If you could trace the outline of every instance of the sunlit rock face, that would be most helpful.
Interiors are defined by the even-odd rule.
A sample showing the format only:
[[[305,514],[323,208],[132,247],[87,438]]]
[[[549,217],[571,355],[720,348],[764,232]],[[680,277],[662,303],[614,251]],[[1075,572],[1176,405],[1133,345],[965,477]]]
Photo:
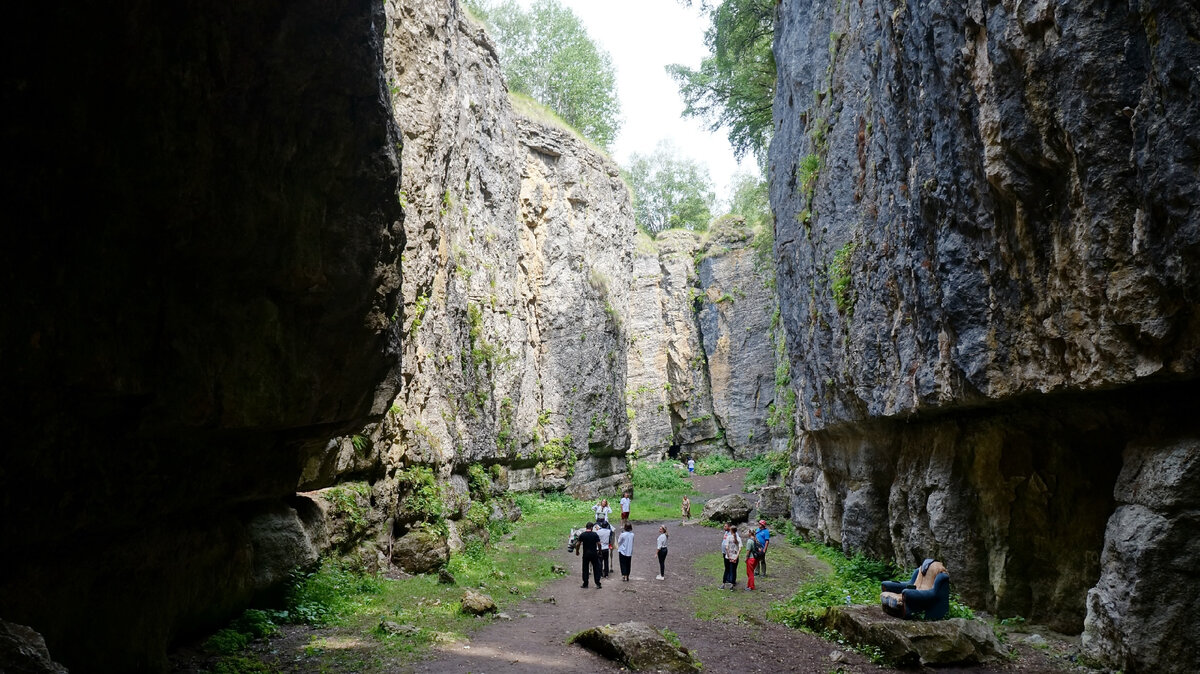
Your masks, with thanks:
[[[614,161],[569,131],[513,110],[490,37],[452,3],[428,1],[388,7],[389,35],[385,49],[397,120],[404,136],[402,197],[406,203],[404,388],[383,424],[372,430],[371,444],[378,453],[376,491],[389,489],[406,465],[428,465],[445,481],[477,464],[502,467],[489,474],[497,488],[566,490],[582,495],[616,491],[629,480],[625,458],[630,438],[624,401],[626,324],[635,228],[629,194]],[[317,469],[306,473],[308,488],[328,485],[331,476]]]
[[[5,618],[42,632],[52,655],[73,670],[126,671],[162,668],[166,642],[216,621],[279,578],[281,558],[310,559],[314,550],[297,547],[307,534],[290,500],[303,463],[332,437],[380,417],[396,392],[399,348],[399,253],[403,247],[396,134],[383,69],[383,8],[379,2],[226,2],[177,5],[130,0],[68,9],[37,4],[17,8],[6,17],[4,227],[3,434],[0,600]]]
[[[977,605],[1077,632],[1085,629],[1090,651],[1115,667],[1192,671],[1198,663],[1159,644],[1164,628],[1173,643],[1194,643],[1196,621],[1152,622],[1138,601],[1111,601],[1117,570],[1147,567],[1154,536],[1130,536],[1126,526],[1139,504],[1117,487],[1131,454],[1171,453],[1200,436],[1195,417],[1200,350],[1200,158],[1192,131],[1200,120],[1199,17],[1193,8],[1152,1],[1120,8],[1097,2],[815,3],[785,0],[779,4],[775,51],[779,72],[770,163],[780,303],[803,430],[791,479],[794,517],[802,528],[844,546],[892,556],[908,565],[928,555],[951,560],[957,589]],[[1174,536],[1199,534],[1192,510],[1157,509]],[[1170,614],[1186,610],[1200,586],[1191,579],[1165,600]]]

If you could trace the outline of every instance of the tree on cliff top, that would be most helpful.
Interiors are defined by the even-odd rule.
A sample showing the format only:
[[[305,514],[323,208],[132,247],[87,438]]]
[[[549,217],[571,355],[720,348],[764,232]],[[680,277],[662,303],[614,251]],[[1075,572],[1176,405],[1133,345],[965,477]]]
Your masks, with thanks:
[[[580,19],[569,9],[552,0],[537,0],[527,12],[512,0],[493,5],[485,0],[473,0],[467,3],[472,12],[487,24],[488,31],[495,41],[504,75],[510,89],[527,95],[548,107],[587,138],[607,149],[615,138],[620,126],[620,106],[616,91],[616,75],[609,54],[598,47],[588,35]]]
[[[712,132],[726,127],[729,140],[739,160],[749,151],[763,165],[772,130],[772,104],[775,88],[776,66],[772,49],[776,0],[724,0],[714,6],[706,2],[699,3],[709,14],[711,24],[704,37],[710,52],[697,70],[678,64],[667,66],[668,72],[675,78],[686,105],[683,116],[704,119]],[[690,0],[682,0],[684,4],[691,4]]]
[[[667,141],[660,141],[651,155],[631,154],[626,174],[632,192],[636,223],[652,235],[670,228],[681,227],[697,231],[706,229],[710,219],[715,197],[707,168],[697,161],[679,156],[673,145]]]

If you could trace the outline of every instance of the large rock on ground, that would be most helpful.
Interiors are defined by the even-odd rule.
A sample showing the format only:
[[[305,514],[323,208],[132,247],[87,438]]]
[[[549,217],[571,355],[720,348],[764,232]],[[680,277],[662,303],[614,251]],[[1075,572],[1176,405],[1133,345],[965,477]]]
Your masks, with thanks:
[[[742,496],[738,494],[732,494],[708,500],[705,504],[700,518],[720,522],[743,522],[747,520],[751,509],[750,503]]]
[[[442,567],[449,560],[449,547],[447,541],[437,534],[426,530],[416,530],[408,533],[395,542],[392,554],[392,562],[409,573],[426,573]]]
[[[1082,641],[1084,651],[1093,659],[1115,668],[1164,672],[1195,672],[1195,644],[1200,642],[1200,624],[1194,618],[1200,610],[1200,596],[1186,588],[1193,587],[1200,553],[1200,440],[1193,438],[1157,446],[1140,445],[1128,447],[1114,493],[1119,504],[1108,523],[1099,580],[1087,595],[1087,614]]]
[[[672,644],[657,630],[648,624],[640,622],[628,622],[615,625],[608,625],[587,629],[571,638],[570,643],[576,644],[614,661],[619,662],[634,670],[653,670],[661,672],[700,672],[700,666],[686,648]]]
[[[790,513],[790,495],[787,488],[781,485],[764,486],[759,492],[756,507],[759,517],[765,519],[787,517]]]
[[[854,643],[878,647],[889,662],[899,667],[984,663],[1002,656],[1003,648],[986,623],[978,620],[953,619],[938,621],[901,620],[887,615],[877,606],[830,607],[825,616],[825,627],[839,632]]]
[[[52,659],[42,636],[30,627],[0,620],[0,672],[7,672],[29,674],[66,674],[67,670]]]
[[[483,615],[489,613],[496,613],[497,607],[493,599],[488,595],[472,590],[467,590],[461,601],[461,607],[464,612],[473,615]]]

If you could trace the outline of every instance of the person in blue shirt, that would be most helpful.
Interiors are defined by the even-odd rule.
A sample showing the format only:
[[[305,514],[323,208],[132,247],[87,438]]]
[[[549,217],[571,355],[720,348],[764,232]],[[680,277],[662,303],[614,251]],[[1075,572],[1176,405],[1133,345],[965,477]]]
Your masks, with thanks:
[[[755,533],[755,537],[761,547],[761,559],[758,564],[759,575],[766,577],[765,557],[769,546],[770,533],[765,520],[759,520],[758,524],[758,528]]]

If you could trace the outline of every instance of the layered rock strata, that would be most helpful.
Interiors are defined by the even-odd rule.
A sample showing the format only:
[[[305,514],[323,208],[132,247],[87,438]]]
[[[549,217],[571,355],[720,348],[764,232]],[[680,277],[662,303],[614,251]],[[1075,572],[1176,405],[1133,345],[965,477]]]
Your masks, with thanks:
[[[786,0],[779,5],[775,50],[779,70],[771,164],[771,199],[776,218],[778,285],[802,432],[792,477],[794,517],[803,529],[850,548],[891,555],[907,566],[928,555],[946,559],[965,598],[1002,615],[1020,615],[1073,632],[1086,628],[1092,654],[1115,667],[1190,670],[1198,666],[1194,655],[1166,660],[1158,655],[1160,624],[1147,616],[1144,599],[1112,600],[1114,576],[1158,557],[1162,539],[1148,532],[1132,536],[1123,523],[1149,507],[1170,537],[1200,534],[1189,508],[1143,504],[1120,487],[1130,456],[1165,453],[1200,436],[1194,416],[1200,360],[1200,158],[1191,131],[1200,120],[1199,16],[1193,8],[1153,1],[1115,8],[1096,2],[816,4]],[[1200,587],[1157,566],[1150,583],[1181,583],[1163,611],[1184,614]],[[1194,642],[1194,621],[1175,626],[1190,638]],[[1168,479],[1153,490],[1181,489]]]
[[[383,9],[379,2],[207,3],[180,6],[134,0],[70,8],[26,5],[7,16],[3,185],[9,226],[4,228],[3,431],[0,603],[5,617],[43,633],[51,654],[73,670],[138,671],[164,668],[167,642],[220,621],[310,552],[296,549],[309,534],[291,499],[305,459],[324,450],[327,439],[379,418],[395,395],[399,334],[399,252],[404,244],[398,190],[397,144],[383,68]]]

